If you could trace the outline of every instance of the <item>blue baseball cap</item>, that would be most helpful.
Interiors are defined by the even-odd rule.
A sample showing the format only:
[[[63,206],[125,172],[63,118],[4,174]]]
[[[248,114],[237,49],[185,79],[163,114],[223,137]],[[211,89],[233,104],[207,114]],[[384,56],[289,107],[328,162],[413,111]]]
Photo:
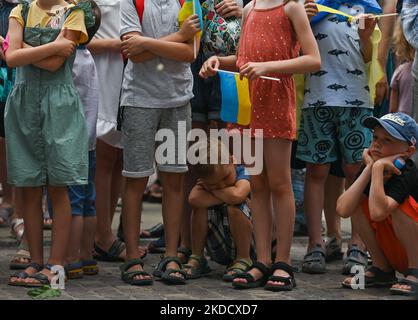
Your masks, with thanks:
[[[406,114],[402,113],[389,113],[380,118],[372,117],[365,118],[362,125],[368,128],[373,129],[379,125],[383,127],[392,137],[399,140],[408,142],[409,145],[415,146],[418,141],[418,126],[415,120]]]

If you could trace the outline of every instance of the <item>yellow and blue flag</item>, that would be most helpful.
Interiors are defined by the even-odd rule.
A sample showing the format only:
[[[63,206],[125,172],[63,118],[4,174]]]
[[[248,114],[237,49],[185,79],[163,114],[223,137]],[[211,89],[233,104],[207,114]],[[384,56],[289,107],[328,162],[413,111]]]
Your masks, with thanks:
[[[199,18],[200,26],[200,30],[201,30],[198,34],[199,40],[203,29],[203,21],[202,8],[199,0],[185,0],[183,5],[179,12],[178,17],[179,22],[180,26],[181,26],[184,21],[190,16],[194,14],[196,14]]]
[[[249,90],[249,83],[247,78],[240,79],[239,74],[232,74],[221,72],[219,72],[221,92],[221,119],[226,122],[235,123],[242,125],[247,125],[250,123],[251,115],[251,106]]]

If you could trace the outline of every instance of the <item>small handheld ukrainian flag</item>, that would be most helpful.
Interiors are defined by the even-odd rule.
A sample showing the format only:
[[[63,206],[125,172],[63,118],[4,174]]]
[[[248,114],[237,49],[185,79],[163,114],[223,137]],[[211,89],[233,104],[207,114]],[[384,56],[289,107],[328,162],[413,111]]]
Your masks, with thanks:
[[[251,105],[249,91],[249,82],[247,78],[240,79],[238,74],[227,73],[219,71],[218,73],[220,78],[221,96],[221,119],[226,122],[234,123],[242,125],[247,125],[250,123],[251,115]]]
[[[199,17],[200,25],[200,30],[202,30],[198,33],[199,39],[203,28],[203,21],[202,8],[200,3],[199,0],[185,0],[183,5],[179,12],[178,16],[178,20],[180,25],[181,26],[184,21],[190,16],[194,14],[195,14]]]

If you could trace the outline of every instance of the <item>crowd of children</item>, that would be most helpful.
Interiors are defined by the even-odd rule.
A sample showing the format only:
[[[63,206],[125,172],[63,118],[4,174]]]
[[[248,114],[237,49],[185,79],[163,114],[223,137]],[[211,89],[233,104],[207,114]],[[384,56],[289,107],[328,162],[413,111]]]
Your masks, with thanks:
[[[11,268],[20,270],[10,276],[9,285],[35,287],[50,284],[55,265],[64,266],[67,280],[97,274],[99,270],[98,260],[124,262],[120,267],[122,281],[132,285],[151,285],[156,278],[171,284],[183,284],[211,272],[206,256],[226,267],[223,278],[238,289],[261,287],[271,291],[291,291],[297,286],[290,253],[293,240],[296,212],[291,170],[294,163],[306,168],[303,198],[309,241],[301,272],[313,274],[326,272],[326,262],[342,258],[340,217],[351,218],[352,231],[342,272],[349,276],[341,283],[346,289],[355,285],[354,266],[366,267],[365,286],[390,286],[393,294],[413,295],[418,292],[418,252],[414,245],[418,240],[418,171],[415,163],[418,138],[417,114],[418,110],[418,0],[252,0],[201,0],[202,16],[192,14],[179,24],[183,0],[20,0],[2,0],[0,19],[2,50],[0,105],[4,114],[0,139],[2,202],[0,209],[0,225],[12,220],[12,231],[21,244],[11,263]],[[197,164],[187,163],[188,149],[176,142],[187,138],[180,129],[238,129],[241,135],[247,134],[246,127],[223,122],[221,118],[222,93],[219,70],[226,70],[248,79],[251,105],[250,140],[262,140],[262,172],[250,175],[244,163],[237,163],[236,152],[217,139],[191,141],[190,146],[202,156]],[[150,178],[156,174],[162,189],[162,211],[165,254],[151,274],[143,263],[149,249],[139,246],[140,235],[149,236],[158,231],[140,232],[142,204]],[[165,142],[157,137],[162,130],[171,131],[175,142],[171,147],[175,160],[165,164],[159,151]],[[51,253],[44,262],[42,228],[53,220]],[[111,227],[116,207],[121,198],[122,211],[118,236],[114,235]],[[322,211],[327,221],[327,239],[323,239]],[[396,55],[396,69],[391,76],[388,63]],[[317,3],[334,9],[334,13],[319,11]],[[399,10],[399,16],[377,17]],[[398,281],[395,270],[406,276]],[[383,112],[385,101],[391,113]],[[256,128],[264,131],[259,137]]]

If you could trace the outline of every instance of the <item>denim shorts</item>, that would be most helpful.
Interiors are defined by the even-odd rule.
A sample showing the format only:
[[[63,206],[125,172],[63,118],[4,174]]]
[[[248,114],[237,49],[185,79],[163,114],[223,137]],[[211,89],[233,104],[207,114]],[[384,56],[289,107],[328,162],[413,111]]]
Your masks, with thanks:
[[[96,193],[94,179],[95,181],[96,161],[96,152],[96,150],[89,151],[89,162],[88,183],[89,184],[85,185],[68,186],[69,197],[71,205],[72,211],[72,215],[75,216],[89,217],[96,216],[96,208],[95,204],[96,198]]]
[[[72,214],[74,216],[91,217],[96,216],[96,209],[95,202],[96,198],[95,183],[94,183],[96,167],[96,152],[96,150],[89,151],[89,165],[88,180],[88,184],[82,185],[68,186],[68,193],[71,206]],[[53,211],[50,199],[48,196],[48,208],[49,216],[53,219]]]

